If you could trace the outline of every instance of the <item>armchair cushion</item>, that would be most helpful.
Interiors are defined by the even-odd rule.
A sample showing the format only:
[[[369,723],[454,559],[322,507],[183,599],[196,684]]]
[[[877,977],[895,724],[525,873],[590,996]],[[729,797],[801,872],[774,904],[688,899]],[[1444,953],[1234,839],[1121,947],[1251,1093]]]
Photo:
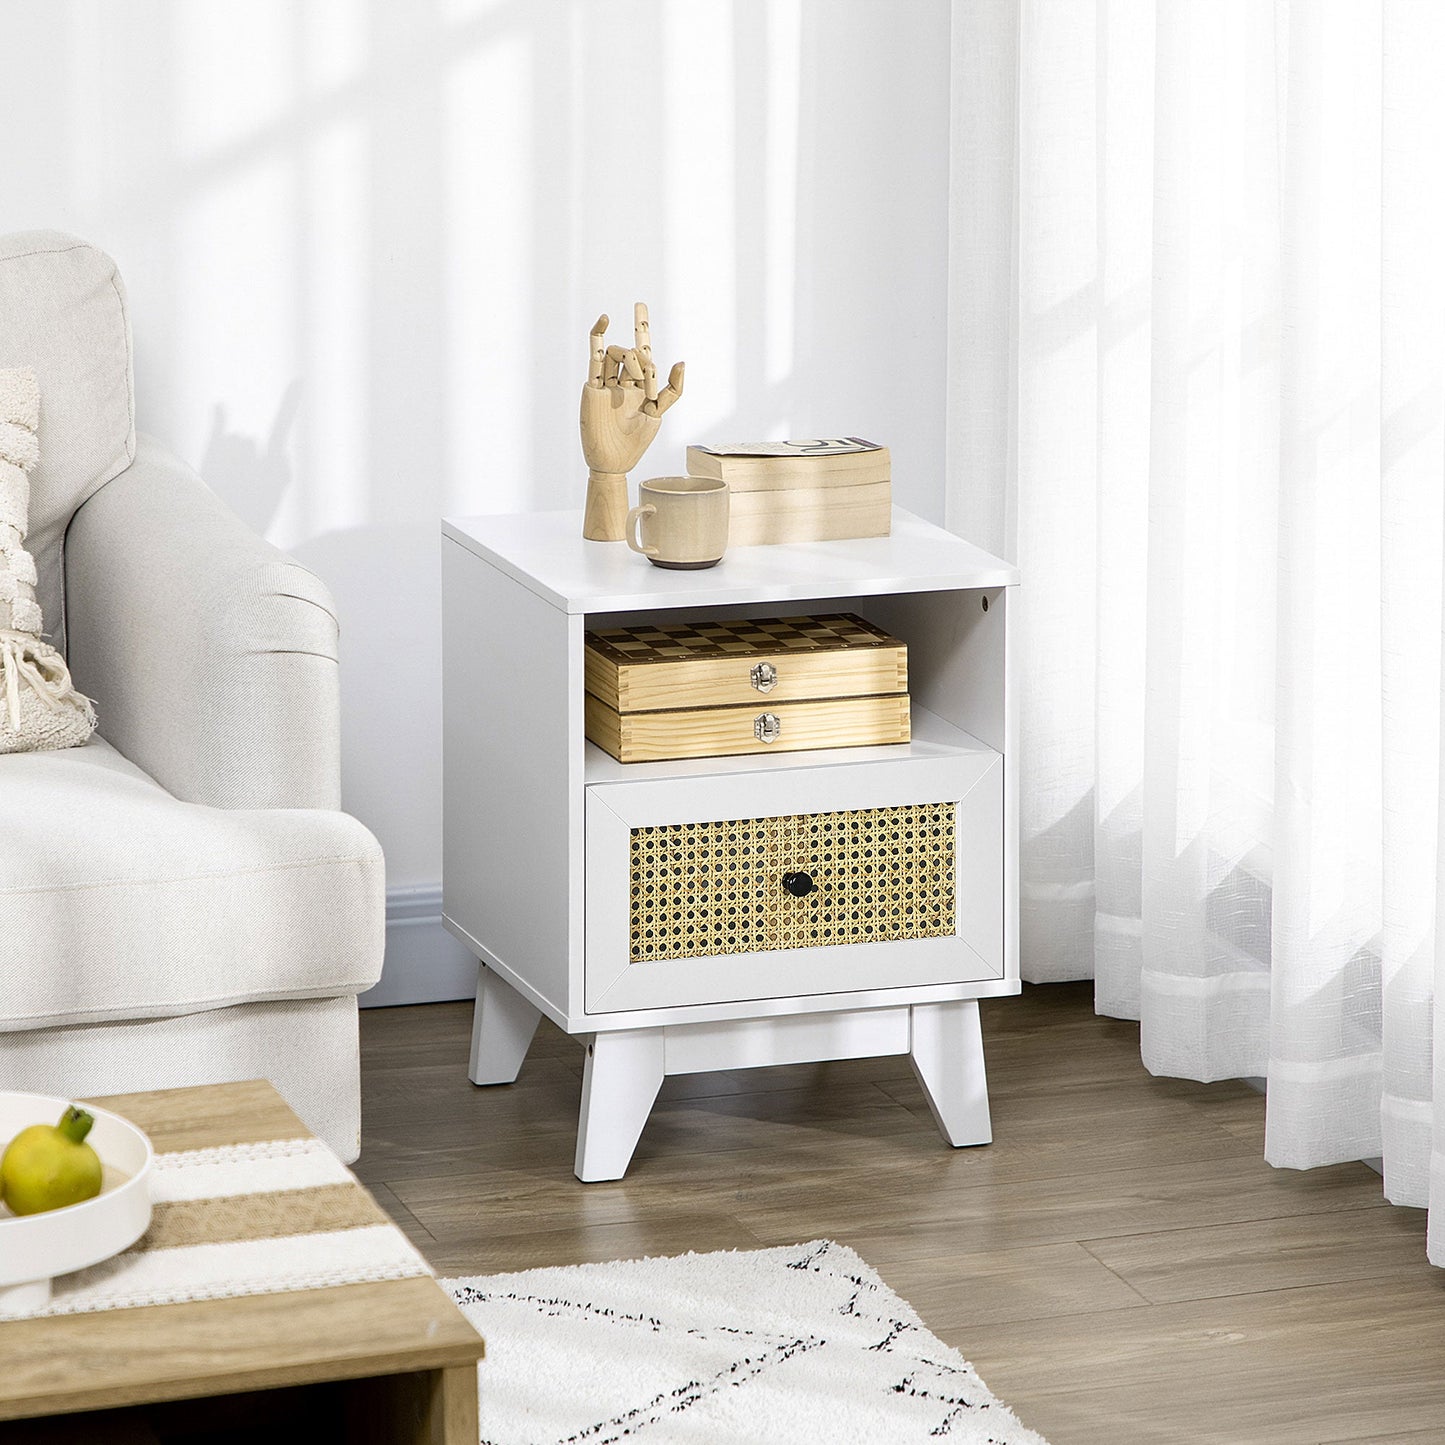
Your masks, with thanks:
[[[135,448],[130,335],[124,290],[113,261],[97,248],[59,232],[29,232],[0,237],[0,367],[33,367],[39,377],[41,458],[31,476],[29,547],[38,569],[37,596],[51,636],[64,651],[62,543],[67,525],[79,504],[129,464]]]
[[[303,809],[215,809],[179,801],[98,737],[81,749],[0,755],[0,1033],[64,1024],[181,1015],[247,1002],[356,995],[379,978],[384,936],[383,866],[379,846],[361,824],[339,812]]]

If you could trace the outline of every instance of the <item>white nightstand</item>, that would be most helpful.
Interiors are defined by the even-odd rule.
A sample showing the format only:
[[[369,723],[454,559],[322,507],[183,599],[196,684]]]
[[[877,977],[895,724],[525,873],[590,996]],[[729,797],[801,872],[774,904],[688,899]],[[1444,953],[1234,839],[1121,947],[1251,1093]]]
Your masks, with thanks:
[[[891,537],[731,550],[715,570],[687,572],[657,570],[619,544],[584,542],[579,512],[451,519],[444,527],[444,921],[481,959],[469,1077],[479,1085],[514,1081],[542,1012],[587,1047],[576,1163],[582,1181],[621,1178],[666,1074],[908,1053],[946,1140],[957,1147],[991,1140],[977,999],[1018,992],[1016,726],[1008,616],[1015,567],[910,514],[896,509]],[[908,643],[914,740],[904,745],[621,765],[583,737],[584,631],[641,620],[776,616],[855,611]],[[935,803],[953,804],[954,934],[634,962],[631,946],[635,830],[682,824],[863,812],[898,884],[902,846],[887,826]]]

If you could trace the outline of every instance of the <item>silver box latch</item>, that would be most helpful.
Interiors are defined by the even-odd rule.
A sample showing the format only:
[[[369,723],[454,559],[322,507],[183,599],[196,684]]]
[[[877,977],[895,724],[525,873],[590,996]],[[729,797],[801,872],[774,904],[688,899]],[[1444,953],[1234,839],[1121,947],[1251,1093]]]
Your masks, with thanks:
[[[769,662],[760,662],[752,667],[750,673],[751,684],[757,690],[764,693],[771,691],[776,685],[778,677],[776,666]]]
[[[781,720],[778,715],[765,712],[757,716],[754,723],[754,733],[757,740],[766,743],[772,743],[780,737],[781,731]]]

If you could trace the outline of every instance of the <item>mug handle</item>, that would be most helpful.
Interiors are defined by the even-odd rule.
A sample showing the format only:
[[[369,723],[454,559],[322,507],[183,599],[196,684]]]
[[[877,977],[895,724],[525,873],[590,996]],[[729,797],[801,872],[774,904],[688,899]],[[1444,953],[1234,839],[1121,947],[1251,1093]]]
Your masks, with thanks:
[[[631,509],[628,514],[626,524],[626,538],[628,545],[632,550],[650,558],[659,556],[659,548],[641,545],[638,538],[638,525],[642,517],[656,514],[656,507],[650,504],[645,504]]]

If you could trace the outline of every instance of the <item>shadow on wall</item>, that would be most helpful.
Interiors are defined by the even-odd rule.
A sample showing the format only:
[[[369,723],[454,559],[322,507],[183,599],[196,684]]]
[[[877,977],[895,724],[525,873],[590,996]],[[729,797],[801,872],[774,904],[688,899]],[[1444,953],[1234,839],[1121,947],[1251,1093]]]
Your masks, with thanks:
[[[291,437],[301,402],[301,382],[296,378],[287,387],[265,445],[229,428],[225,404],[217,402],[213,408],[211,427],[199,467],[200,473],[210,485],[253,530],[265,536],[272,527],[283,499],[292,483]]]

